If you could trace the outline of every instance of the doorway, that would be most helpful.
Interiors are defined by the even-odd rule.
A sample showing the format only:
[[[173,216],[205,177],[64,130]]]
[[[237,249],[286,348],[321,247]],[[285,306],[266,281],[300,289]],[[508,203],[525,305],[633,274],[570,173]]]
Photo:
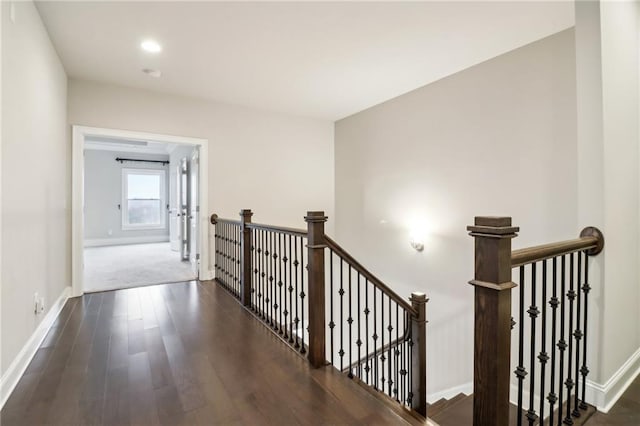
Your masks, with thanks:
[[[76,296],[88,292],[195,279],[210,280],[208,256],[208,225],[199,213],[201,209],[207,209],[207,140],[110,129],[73,126],[72,182],[73,186],[72,237],[72,270],[73,292]]]

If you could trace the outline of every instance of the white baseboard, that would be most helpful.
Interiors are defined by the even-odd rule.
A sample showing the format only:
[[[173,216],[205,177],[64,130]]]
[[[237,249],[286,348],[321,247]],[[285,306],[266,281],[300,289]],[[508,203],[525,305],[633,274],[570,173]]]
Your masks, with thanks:
[[[599,384],[593,381],[587,380],[587,393],[586,398],[588,402],[596,406],[599,411],[606,413],[611,409],[624,392],[640,373],[640,347],[604,384]]]
[[[169,242],[169,235],[162,235],[158,236],[148,236],[132,237],[112,238],[90,239],[84,239],[84,247],[94,247],[105,246],[120,245],[139,244],[150,243]]]
[[[213,270],[209,270],[207,271],[206,271],[205,275],[199,277],[199,280],[204,281],[206,281],[213,280],[215,276],[215,272]]]
[[[45,338],[50,328],[55,321],[65,304],[71,293],[71,286],[64,288],[62,293],[53,304],[36,329],[0,379],[0,408],[1,410],[9,397]]]
[[[427,400],[429,403],[433,403],[443,398],[448,399],[453,397],[461,393],[468,395],[473,393],[473,382],[469,382],[462,385],[457,386],[433,393],[427,394]]]
[[[607,413],[622,395],[624,392],[640,373],[640,349],[638,349],[613,375],[604,385],[588,380],[586,384],[586,393],[585,398],[587,403],[595,406],[600,412]],[[517,405],[517,384],[512,383],[510,389],[510,402]],[[523,401],[525,401],[525,407],[528,407],[529,395],[528,388],[523,389]],[[540,401],[538,394],[534,395],[534,407],[539,407]],[[544,402],[547,406],[547,414],[549,408],[548,403]]]

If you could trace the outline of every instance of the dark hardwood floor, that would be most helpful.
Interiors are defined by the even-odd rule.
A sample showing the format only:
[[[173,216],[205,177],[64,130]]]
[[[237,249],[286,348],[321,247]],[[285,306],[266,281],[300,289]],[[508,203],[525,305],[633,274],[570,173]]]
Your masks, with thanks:
[[[292,351],[221,288],[212,282],[190,282],[97,293],[69,300],[0,415],[0,425],[196,425],[301,425],[412,424],[388,408],[365,390],[330,367],[312,370],[307,361]]]

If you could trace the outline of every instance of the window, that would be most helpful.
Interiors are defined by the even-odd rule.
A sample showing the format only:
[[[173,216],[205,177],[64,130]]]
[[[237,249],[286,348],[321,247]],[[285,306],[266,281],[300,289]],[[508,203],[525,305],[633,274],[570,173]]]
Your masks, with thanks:
[[[122,229],[162,229],[166,227],[165,193],[166,195],[165,170],[129,169],[123,169],[123,191],[122,214]]]

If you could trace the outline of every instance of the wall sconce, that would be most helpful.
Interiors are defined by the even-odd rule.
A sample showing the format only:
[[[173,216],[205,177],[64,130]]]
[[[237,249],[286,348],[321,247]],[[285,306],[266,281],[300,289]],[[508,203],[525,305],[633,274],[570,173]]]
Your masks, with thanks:
[[[416,250],[416,251],[421,252],[424,250],[424,243],[421,241],[415,238],[411,238],[410,243],[411,247]]]
[[[411,228],[410,235],[409,233],[410,243],[411,247],[418,252],[422,252],[424,249],[424,239],[426,232],[424,224],[420,223],[415,223]]]

